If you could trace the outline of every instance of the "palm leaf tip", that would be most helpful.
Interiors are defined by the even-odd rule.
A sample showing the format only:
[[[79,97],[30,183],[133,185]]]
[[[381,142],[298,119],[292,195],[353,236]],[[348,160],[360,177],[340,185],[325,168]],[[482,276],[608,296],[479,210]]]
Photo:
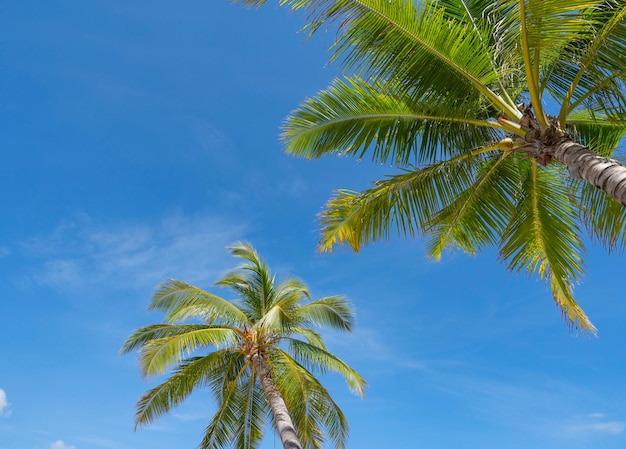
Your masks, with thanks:
[[[584,311],[574,299],[570,285],[561,281],[554,276],[551,283],[553,296],[555,302],[559,308],[570,330],[579,330],[586,333],[597,336],[597,329],[589,319]]]

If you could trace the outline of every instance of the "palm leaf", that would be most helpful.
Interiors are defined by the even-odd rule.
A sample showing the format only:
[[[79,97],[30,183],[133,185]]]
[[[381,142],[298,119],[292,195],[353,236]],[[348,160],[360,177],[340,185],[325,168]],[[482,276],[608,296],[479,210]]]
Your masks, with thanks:
[[[182,281],[170,279],[161,284],[153,296],[153,300],[147,310],[159,310],[167,312],[166,320],[170,322],[183,321],[190,318],[199,318],[208,323],[215,323],[218,319],[220,324],[233,325],[241,325],[247,321],[246,315],[234,304],[216,295],[207,292]]]
[[[496,110],[505,112],[511,117],[519,117],[520,113],[513,104],[506,101],[489,87],[500,78],[500,69],[493,66],[494,56],[493,51],[475,52],[481,45],[481,38],[489,37],[489,30],[481,30],[477,37],[476,24],[460,22],[446,15],[446,9],[440,7],[437,1],[423,1],[418,6],[412,0],[319,0],[312,3],[312,17],[309,28],[313,31],[332,22],[341,23],[341,31],[336,48],[335,57],[342,56],[347,68],[364,69],[376,78],[395,80],[417,98],[429,91],[445,93],[450,100],[465,98],[469,95],[481,95],[488,99]]]
[[[295,360],[300,364],[306,367],[323,372],[330,371],[340,373],[346,380],[349,387],[352,392],[363,396],[367,383],[359,374],[340,359],[322,348],[297,339],[289,338],[288,341],[290,350]]]
[[[448,205],[453,203],[460,195],[471,187],[474,179],[473,173],[480,168],[481,154],[485,153],[485,149],[478,149],[419,170],[405,172],[375,183],[374,187],[360,193],[341,191],[326,204],[325,211],[321,214],[322,236],[319,246],[322,251],[331,251],[333,246],[338,243],[349,243],[357,252],[363,244],[380,239],[388,238],[394,225],[401,236],[412,236],[424,234],[438,212]]]
[[[160,416],[168,412],[174,407],[184,401],[192,392],[194,388],[207,384],[211,378],[219,377],[234,357],[240,358],[241,354],[234,354],[228,350],[214,352],[202,357],[195,357],[184,360],[167,380],[142,396],[138,402],[135,418],[136,427],[146,425],[150,423]]]
[[[517,188],[518,177],[515,160],[508,153],[492,154],[476,173],[476,178],[471,187],[463,192],[452,202],[435,215],[431,221],[428,233],[431,236],[427,248],[429,254],[436,259],[440,259],[444,249],[449,246],[457,246],[470,254],[474,254],[485,246],[499,243],[501,236],[513,213],[513,197]]]
[[[335,80],[331,86],[305,102],[298,110],[292,112],[284,125],[282,137],[289,153],[310,158],[316,158],[332,153],[362,158],[369,149],[374,161],[394,164],[398,166],[429,164],[463,150],[483,145],[487,142],[499,141],[503,136],[500,125],[496,122],[487,120],[489,111],[481,103],[472,104],[464,100],[454,105],[449,98],[439,99],[432,91],[415,100],[400,91],[397,86],[372,80],[367,82],[357,76],[340,80]]]
[[[344,296],[332,296],[330,297],[325,297],[304,305],[299,308],[299,314],[305,320],[321,327],[328,327],[343,331],[352,331],[354,324],[354,311]]]
[[[578,280],[582,272],[582,263],[581,254],[583,247],[576,222],[576,211],[570,201],[567,185],[558,167],[543,169],[538,168],[535,161],[528,161],[522,176],[523,182],[516,205],[515,214],[503,236],[503,244],[500,252],[502,259],[508,262],[509,269],[516,271],[524,270],[536,273],[551,285],[554,299],[572,326],[588,331],[594,332],[595,328],[575,301],[572,294],[572,284]]]
[[[176,365],[185,357],[197,350],[212,346],[222,348],[235,343],[240,332],[231,328],[205,325],[177,325],[178,329],[172,334],[162,338],[153,338],[142,346],[140,352],[140,369],[144,376],[152,377],[163,373],[170,367]]]

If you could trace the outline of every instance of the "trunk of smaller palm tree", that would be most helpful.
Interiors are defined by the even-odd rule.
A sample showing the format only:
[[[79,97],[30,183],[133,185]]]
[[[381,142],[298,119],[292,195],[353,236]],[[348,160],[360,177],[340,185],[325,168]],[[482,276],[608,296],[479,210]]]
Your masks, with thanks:
[[[260,355],[256,353],[249,358],[259,378],[262,386],[272,411],[275,423],[284,449],[303,449],[296,432],[295,427],[292,420],[283,397],[277,389],[268,367]]]

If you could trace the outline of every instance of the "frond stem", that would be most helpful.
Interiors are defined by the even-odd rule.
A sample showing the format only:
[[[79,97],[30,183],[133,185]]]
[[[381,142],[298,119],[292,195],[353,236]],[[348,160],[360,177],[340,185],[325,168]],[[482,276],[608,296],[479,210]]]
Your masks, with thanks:
[[[352,0],[365,9],[387,21],[401,31],[420,46],[448,65],[454,70],[469,81],[479,92],[486,96],[497,109],[504,112],[511,117],[521,118],[521,113],[517,108],[512,105],[507,104],[504,100],[475,77],[463,69],[457,64],[452,61],[439,51],[401,25],[379,11],[359,0]]]
[[[536,115],[539,122],[542,127],[548,127],[548,122],[541,103],[541,96],[539,88],[539,81],[538,76],[535,76],[534,64],[533,63],[530,52],[528,31],[526,19],[527,20],[525,4],[525,0],[519,0],[520,7],[522,39],[521,45],[523,54],[525,68],[528,81],[529,92],[531,97],[531,101]],[[538,66],[539,62],[538,58],[535,62]]]

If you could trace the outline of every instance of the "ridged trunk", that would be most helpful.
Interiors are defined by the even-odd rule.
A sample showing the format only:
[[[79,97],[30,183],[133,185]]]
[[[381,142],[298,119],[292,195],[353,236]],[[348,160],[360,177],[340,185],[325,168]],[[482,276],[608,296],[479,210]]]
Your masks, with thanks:
[[[268,367],[262,358],[257,353],[251,357],[251,361],[258,376],[269,403],[280,438],[284,449],[302,449],[302,446],[297,436],[294,425],[283,397],[277,389]]]
[[[616,160],[600,156],[590,150],[586,147],[571,140],[564,140],[555,145],[549,153],[552,157],[566,165],[570,174],[574,177],[588,182],[600,189],[620,203],[626,206],[626,167],[621,164]]]

